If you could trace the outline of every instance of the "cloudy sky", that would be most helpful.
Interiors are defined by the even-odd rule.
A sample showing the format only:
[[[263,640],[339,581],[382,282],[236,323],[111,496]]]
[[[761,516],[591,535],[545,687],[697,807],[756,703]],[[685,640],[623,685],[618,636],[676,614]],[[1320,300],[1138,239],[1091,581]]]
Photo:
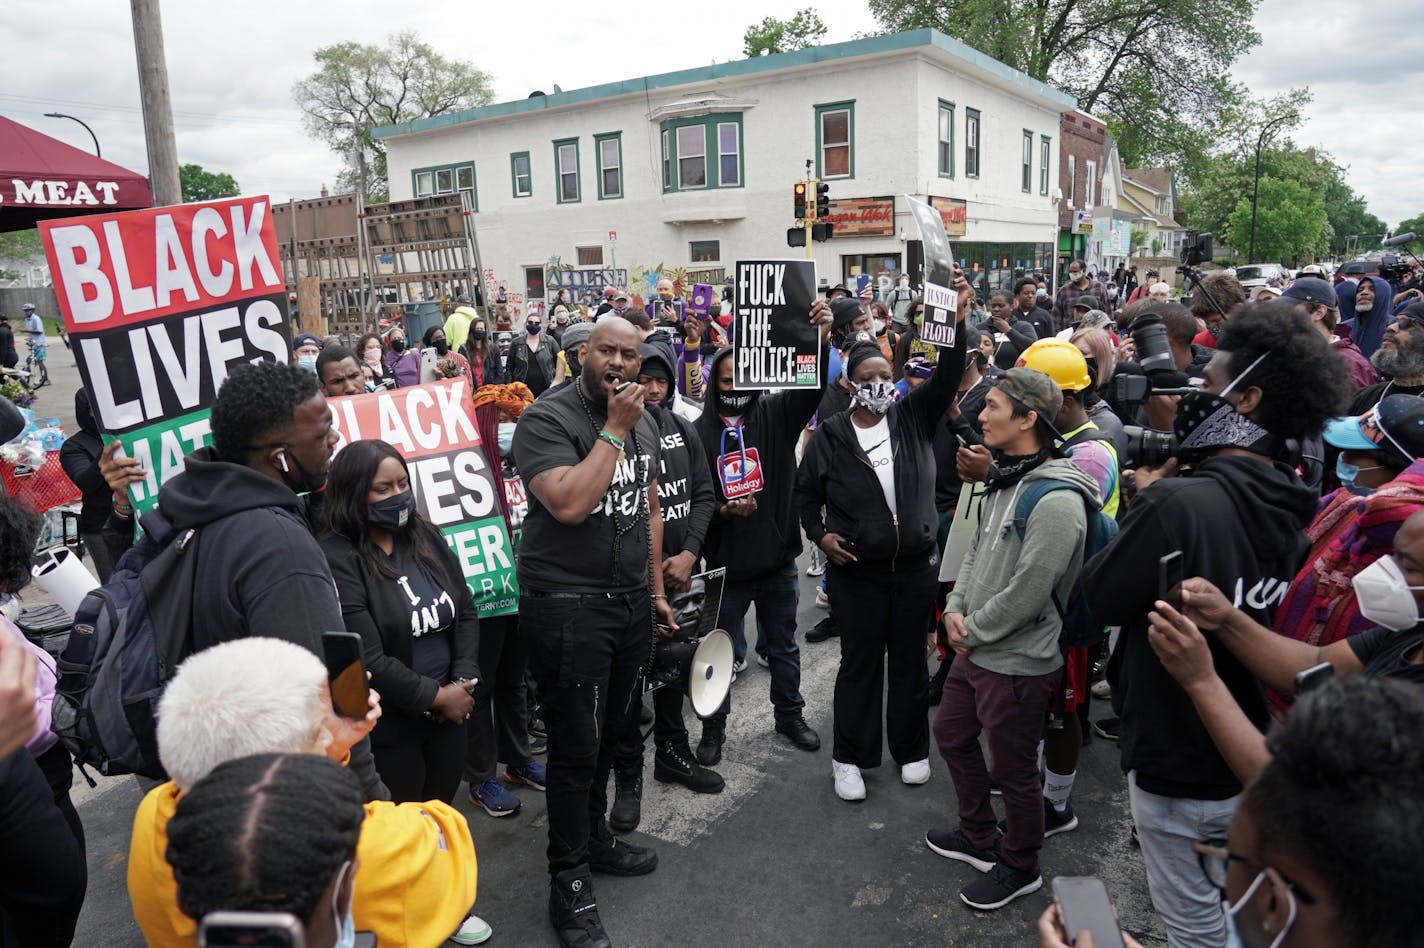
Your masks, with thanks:
[[[312,70],[311,50],[340,41],[378,42],[389,32],[410,28],[452,57],[463,57],[494,75],[496,101],[522,98],[535,89],[574,88],[740,57],[742,31],[768,14],[785,17],[816,0],[788,0],[780,7],[757,0],[721,0],[715,14],[697,23],[695,43],[659,25],[671,19],[666,5],[645,0],[622,0],[614,11],[570,0],[548,0],[517,8],[443,0],[303,2],[264,0],[221,6],[208,0],[164,3],[164,30],[180,161],[234,174],[245,193],[268,193],[278,199],[314,196],[341,166],[337,157],[306,138],[290,92],[294,82]],[[1308,84],[1316,96],[1297,141],[1323,147],[1349,168],[1350,184],[1367,197],[1371,211],[1392,224],[1424,211],[1424,166],[1413,157],[1424,152],[1424,128],[1406,102],[1424,72],[1411,29],[1388,27],[1416,22],[1418,0],[1371,0],[1370,26],[1347,30],[1334,0],[1263,0],[1255,23],[1265,43],[1239,65],[1236,77],[1261,96]],[[75,122],[43,117],[46,112],[71,113],[93,127],[106,157],[140,171],[146,167],[128,4],[105,0],[69,0],[57,17],[53,0],[8,0],[0,45],[5,51],[5,81],[0,86],[0,113],[85,149],[93,148],[88,134]],[[819,3],[832,42],[877,26],[862,6]],[[529,10],[526,19],[484,16],[472,11],[492,8]]]

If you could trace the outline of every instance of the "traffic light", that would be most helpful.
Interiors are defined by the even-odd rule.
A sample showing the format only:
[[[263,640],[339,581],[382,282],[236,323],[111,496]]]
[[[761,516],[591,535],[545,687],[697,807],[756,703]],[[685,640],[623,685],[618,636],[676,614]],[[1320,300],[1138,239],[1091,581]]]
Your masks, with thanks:
[[[812,237],[813,241],[822,242],[833,238],[833,222],[826,220],[813,224],[812,229]]]
[[[804,227],[792,227],[787,229],[787,241],[789,247],[806,247],[806,233]]]
[[[829,209],[829,185],[823,182],[816,182],[815,207],[815,215],[817,219],[824,220],[830,216]]]
[[[794,217],[799,220],[805,219],[808,216],[807,211],[807,186],[805,181],[797,181],[794,186]]]

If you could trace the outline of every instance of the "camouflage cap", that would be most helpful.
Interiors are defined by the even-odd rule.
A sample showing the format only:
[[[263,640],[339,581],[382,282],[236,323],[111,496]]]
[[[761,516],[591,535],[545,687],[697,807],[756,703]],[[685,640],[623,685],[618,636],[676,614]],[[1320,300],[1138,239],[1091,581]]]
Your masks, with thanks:
[[[1063,400],[1062,393],[1057,384],[1045,373],[1024,367],[1015,367],[1006,371],[997,383],[998,389],[1023,408],[1036,412],[1041,421],[1051,426],[1062,406]]]

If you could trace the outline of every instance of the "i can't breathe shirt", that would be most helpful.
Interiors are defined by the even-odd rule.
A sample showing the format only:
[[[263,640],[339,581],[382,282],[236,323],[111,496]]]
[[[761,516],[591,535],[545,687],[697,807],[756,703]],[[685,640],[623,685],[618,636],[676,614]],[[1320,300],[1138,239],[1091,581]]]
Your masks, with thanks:
[[[868,428],[862,428],[852,422],[852,427],[856,434],[860,446],[865,453],[878,479],[888,507],[892,515],[897,515],[894,481],[894,466],[892,446],[890,440],[890,431],[887,418],[883,415],[875,426]]]
[[[412,557],[403,541],[398,543],[390,562],[400,574],[394,581],[407,600],[409,628],[412,638],[412,670],[443,685],[452,680],[453,636],[456,608],[454,597],[426,568]]]

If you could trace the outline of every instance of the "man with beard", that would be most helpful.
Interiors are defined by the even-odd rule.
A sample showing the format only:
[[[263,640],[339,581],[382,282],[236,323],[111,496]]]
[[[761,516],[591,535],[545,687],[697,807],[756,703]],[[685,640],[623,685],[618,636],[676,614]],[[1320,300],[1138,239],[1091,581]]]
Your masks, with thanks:
[[[797,466],[795,451],[799,434],[815,412],[823,394],[820,388],[800,388],[769,394],[734,389],[733,349],[725,347],[712,357],[709,389],[697,428],[717,495],[718,505],[703,550],[709,568],[728,568],[718,625],[732,636],[738,667],[745,668],[746,641],[743,624],[747,608],[755,603],[759,637],[767,652],[770,675],[770,697],[775,710],[776,730],[803,750],[816,751],[821,741],[803,717],[804,701],[800,693],[800,662],[795,636],[798,590],[795,560],[802,548],[791,495]],[[704,722],[696,757],[703,766],[712,766],[720,761],[731,695],[716,716]],[[749,463],[763,482],[760,491],[727,498],[723,471],[746,471]],[[822,362],[833,310],[819,299],[812,307],[808,319],[820,327]]]
[[[1107,311],[1109,307],[1105,288],[1093,281],[1086,265],[1080,260],[1073,260],[1068,267],[1068,280],[1059,289],[1054,302],[1051,314],[1055,333],[1069,328],[1072,323],[1074,306],[1081,298],[1092,303],[1091,308]]]
[[[661,460],[658,477],[659,499],[663,517],[663,586],[671,595],[688,591],[701,554],[702,543],[717,503],[711,478],[693,422],[675,413],[671,402],[678,397],[673,382],[676,361],[670,345],[661,339],[642,344],[638,383],[645,389],[645,406],[660,430]],[[680,784],[697,793],[720,793],[725,783],[719,774],[698,764],[691,753],[682,712],[684,692],[677,686],[665,686],[653,691],[655,757],[653,778],[660,782]],[[630,832],[638,826],[643,782],[644,738],[638,713],[629,716],[619,742],[614,765],[615,793],[608,824],[615,832]]]
[[[563,946],[609,946],[592,891],[590,871],[637,876],[656,869],[656,853],[613,837],[605,821],[607,784],[616,743],[636,705],[634,689],[649,652],[653,618],[670,629],[677,626],[665,594],[662,555],[663,518],[658,495],[659,430],[644,408],[644,387],[634,381],[641,362],[642,334],[626,319],[607,319],[593,329],[578,381],[537,402],[522,414],[512,442],[515,462],[531,495],[518,556],[521,631],[528,646],[530,670],[540,690],[548,736],[547,799],[549,825],[550,920]]]
[[[1361,416],[1388,394],[1424,395],[1424,303],[1415,303],[1408,306],[1386,330],[1377,350],[1370,357],[1370,362],[1386,380],[1359,390],[1351,400],[1347,414]]]

